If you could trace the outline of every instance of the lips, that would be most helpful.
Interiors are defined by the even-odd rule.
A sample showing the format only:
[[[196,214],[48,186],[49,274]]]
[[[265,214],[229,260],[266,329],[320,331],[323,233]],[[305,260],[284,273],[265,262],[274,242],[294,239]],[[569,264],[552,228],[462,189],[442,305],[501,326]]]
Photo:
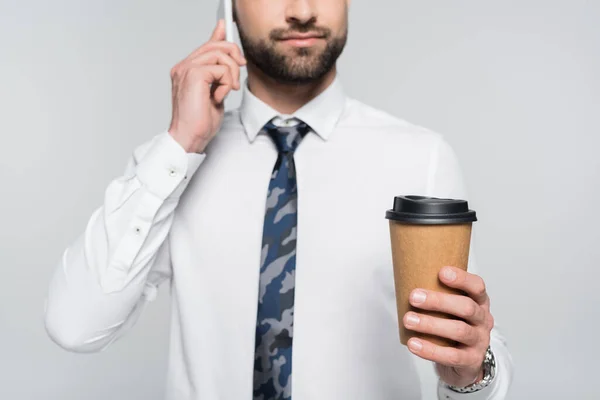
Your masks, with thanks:
[[[297,40],[314,39],[318,39],[323,38],[323,36],[318,34],[296,34],[283,37],[281,40]]]
[[[296,47],[308,47],[312,46],[318,42],[319,40],[324,38],[323,35],[312,32],[313,33],[296,33],[284,36],[279,40],[289,45]]]

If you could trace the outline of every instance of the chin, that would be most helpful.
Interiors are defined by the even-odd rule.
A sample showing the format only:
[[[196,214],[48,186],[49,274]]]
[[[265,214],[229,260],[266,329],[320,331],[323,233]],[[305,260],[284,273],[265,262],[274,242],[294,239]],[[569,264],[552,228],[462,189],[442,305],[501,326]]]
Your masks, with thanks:
[[[301,61],[295,60],[295,62],[287,63],[286,67],[288,71],[293,71],[298,74],[303,75],[312,75],[317,68],[316,62],[312,60],[305,60]]]

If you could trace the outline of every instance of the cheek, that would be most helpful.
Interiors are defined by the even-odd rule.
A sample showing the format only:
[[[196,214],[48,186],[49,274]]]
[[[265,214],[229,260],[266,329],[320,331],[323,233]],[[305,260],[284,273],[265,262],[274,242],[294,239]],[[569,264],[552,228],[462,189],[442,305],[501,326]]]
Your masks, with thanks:
[[[268,27],[276,25],[280,25],[285,23],[285,1],[273,0],[246,0],[243,5],[240,3],[239,12],[243,20],[251,25],[255,26]]]
[[[244,32],[254,38],[268,39],[270,34],[273,29],[281,27],[285,27],[285,22],[279,25],[274,22],[279,21],[278,17],[274,16],[272,12],[262,14],[255,9],[251,14],[246,16],[241,23],[243,23]]]
[[[332,33],[336,36],[338,36],[345,32],[346,32],[348,24],[348,18],[345,12],[340,13],[339,10],[332,9],[329,15],[323,13],[321,20],[321,24],[331,29]]]

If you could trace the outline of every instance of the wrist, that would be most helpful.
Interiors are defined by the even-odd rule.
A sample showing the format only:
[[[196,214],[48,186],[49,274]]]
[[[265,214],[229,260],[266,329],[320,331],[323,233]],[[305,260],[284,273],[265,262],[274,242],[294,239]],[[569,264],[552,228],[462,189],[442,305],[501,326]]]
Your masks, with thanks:
[[[208,144],[208,141],[200,138],[195,138],[188,135],[181,134],[180,132],[175,129],[171,128],[168,132],[179,145],[188,153],[203,153],[205,149]]]
[[[445,386],[453,391],[461,393],[470,393],[475,392],[481,390],[489,385],[494,380],[496,373],[496,364],[494,355],[489,346],[488,348],[482,366],[482,370],[475,381],[468,386],[460,387],[451,385],[444,382]]]
[[[466,383],[467,384],[461,385],[464,387],[469,386],[478,382],[482,381],[485,375],[484,365],[481,365],[478,371],[473,373],[474,378]],[[453,384],[449,383],[447,384],[451,385]]]
[[[480,369],[479,373],[476,378],[472,383],[474,383],[479,382],[483,380],[485,373],[483,365]]]

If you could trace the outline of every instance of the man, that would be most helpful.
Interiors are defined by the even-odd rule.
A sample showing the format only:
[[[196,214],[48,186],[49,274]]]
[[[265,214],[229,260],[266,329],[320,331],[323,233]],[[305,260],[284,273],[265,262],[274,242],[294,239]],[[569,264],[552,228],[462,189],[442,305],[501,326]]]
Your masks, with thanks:
[[[145,303],[155,297],[157,285],[169,281],[172,289],[172,323],[167,398],[174,400],[210,399],[379,400],[431,398],[431,392],[444,399],[504,399],[511,379],[511,358],[500,334],[495,330],[483,279],[450,266],[439,266],[442,283],[464,291],[464,297],[416,289],[410,300],[417,309],[443,311],[462,319],[446,320],[409,312],[402,321],[410,329],[457,340],[457,347],[443,348],[424,340],[411,339],[408,348],[399,344],[388,228],[384,213],[396,194],[413,194],[465,198],[458,165],[452,150],[439,135],[397,119],[345,96],[336,71],[336,62],[346,43],[349,0],[236,0],[235,12],[245,58],[237,46],[225,41],[224,23],[220,20],[209,41],[172,69],[173,111],[169,130],[136,149],[123,175],[107,187],[103,205],[91,217],[83,235],[67,249],[50,285],[45,322],[51,338],[73,352],[101,351],[133,325]],[[230,91],[244,88],[241,109],[224,114],[223,101]],[[240,70],[245,65],[249,74],[244,86],[240,81]]]

